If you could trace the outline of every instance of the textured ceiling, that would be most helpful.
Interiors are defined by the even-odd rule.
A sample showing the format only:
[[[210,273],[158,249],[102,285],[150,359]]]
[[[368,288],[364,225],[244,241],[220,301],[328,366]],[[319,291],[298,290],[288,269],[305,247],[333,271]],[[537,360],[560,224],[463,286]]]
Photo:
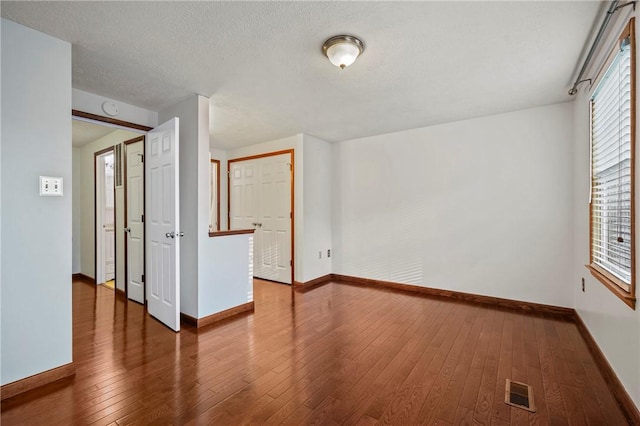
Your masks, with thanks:
[[[458,120],[570,100],[566,92],[592,27],[597,24],[602,2],[555,2],[235,2],[2,2],[1,12],[4,17],[73,43],[73,87],[157,111],[197,93],[211,98],[212,111],[211,132],[214,146],[224,149],[266,141],[302,132],[330,141],[337,141]],[[362,37],[367,49],[354,65],[342,71],[330,64],[320,51],[324,39],[342,32]]]

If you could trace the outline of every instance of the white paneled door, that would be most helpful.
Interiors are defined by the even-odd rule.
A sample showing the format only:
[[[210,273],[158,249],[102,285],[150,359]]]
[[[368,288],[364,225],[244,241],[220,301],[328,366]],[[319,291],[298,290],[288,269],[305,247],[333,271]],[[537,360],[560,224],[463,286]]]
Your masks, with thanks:
[[[174,118],[147,133],[145,150],[146,212],[146,265],[147,269],[146,288],[149,313],[176,332],[180,330],[179,315],[180,311],[179,250],[180,245],[179,194],[178,137],[179,119]]]
[[[230,196],[229,200],[230,208],[230,229],[250,229],[256,227],[257,217],[257,160],[234,162],[230,164]]]
[[[292,259],[291,240],[292,206],[291,202],[292,154],[286,153],[230,163],[230,229],[255,229],[254,240],[254,276],[274,281],[291,284]]]
[[[114,186],[114,153],[112,151],[95,156],[96,175],[96,250],[96,282],[100,284],[115,279],[115,209]]]
[[[144,185],[144,140],[139,140],[135,142],[126,144],[126,209],[127,207],[125,229],[126,233],[127,255],[126,263],[127,269],[127,292],[128,298],[139,303],[144,304]]]

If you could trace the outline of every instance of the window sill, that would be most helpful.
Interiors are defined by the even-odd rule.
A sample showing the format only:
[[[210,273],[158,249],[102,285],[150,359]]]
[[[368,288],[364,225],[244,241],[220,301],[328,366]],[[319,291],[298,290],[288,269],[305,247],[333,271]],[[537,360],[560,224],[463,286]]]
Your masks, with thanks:
[[[598,266],[589,265],[585,265],[592,275],[626,304],[634,310],[635,310],[636,298],[628,292],[623,289],[597,267]]]

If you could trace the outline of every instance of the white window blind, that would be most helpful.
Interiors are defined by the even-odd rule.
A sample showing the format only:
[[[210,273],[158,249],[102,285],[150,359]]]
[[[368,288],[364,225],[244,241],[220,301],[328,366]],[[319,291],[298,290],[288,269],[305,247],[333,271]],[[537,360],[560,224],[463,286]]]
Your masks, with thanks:
[[[621,280],[627,290],[631,283],[632,269],[632,246],[631,217],[632,213],[631,150],[631,50],[628,40],[623,40],[615,58],[599,83],[591,99],[591,147],[592,169],[591,208],[591,262]]]

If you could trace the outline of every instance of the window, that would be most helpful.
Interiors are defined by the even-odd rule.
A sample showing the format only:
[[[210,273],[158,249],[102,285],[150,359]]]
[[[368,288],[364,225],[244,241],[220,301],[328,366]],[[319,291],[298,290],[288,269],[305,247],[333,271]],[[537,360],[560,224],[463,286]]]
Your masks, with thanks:
[[[590,247],[590,263],[588,267],[594,276],[635,310],[635,260],[634,237],[634,164],[635,122],[635,70],[634,21],[631,20],[620,37],[607,67],[599,80],[591,98],[591,176],[590,221],[591,230]]]

